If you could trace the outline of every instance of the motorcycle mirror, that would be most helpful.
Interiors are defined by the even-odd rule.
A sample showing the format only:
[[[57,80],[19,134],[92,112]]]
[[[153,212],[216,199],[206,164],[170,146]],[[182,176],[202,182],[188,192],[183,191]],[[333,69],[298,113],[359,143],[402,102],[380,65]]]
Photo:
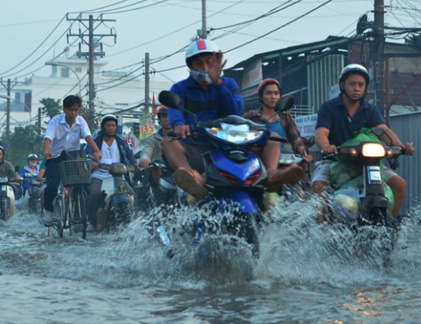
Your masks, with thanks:
[[[292,108],[294,104],[294,98],[290,95],[288,95],[283,97],[279,100],[277,104],[276,103],[275,111],[280,112],[286,111]]]
[[[181,100],[179,96],[173,92],[165,90],[164,90],[159,93],[158,98],[159,102],[163,105],[173,108],[179,108],[181,103]]]
[[[164,90],[159,93],[158,98],[159,102],[167,107],[180,109],[185,112],[192,115],[194,117],[195,123],[196,125],[197,121],[197,118],[195,114],[181,107],[181,98],[175,93],[170,91]]]

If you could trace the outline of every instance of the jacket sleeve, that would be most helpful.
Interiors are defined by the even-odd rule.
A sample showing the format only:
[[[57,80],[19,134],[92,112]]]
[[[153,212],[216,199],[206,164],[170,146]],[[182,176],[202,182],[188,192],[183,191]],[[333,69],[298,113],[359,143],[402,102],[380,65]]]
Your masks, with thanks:
[[[170,107],[168,107],[168,113],[169,121],[173,129],[178,126],[182,125],[186,125],[188,124],[185,118],[184,119],[184,114],[182,110]],[[175,83],[170,89],[170,91],[175,93],[180,97],[181,101],[181,105],[184,106],[182,89],[181,91],[182,85],[179,83]]]
[[[129,146],[126,140],[122,137],[121,136],[122,141],[122,145],[126,155],[128,162],[132,165],[137,163],[136,158],[135,160],[133,151]]]
[[[281,121],[285,131],[288,141],[291,145],[294,152],[298,154],[302,154],[303,153],[303,149],[305,149],[305,145],[303,140],[300,135],[300,133],[292,116],[290,112],[288,111],[287,111],[280,114]]]
[[[152,156],[154,151],[156,139],[155,141],[155,135],[153,135],[151,136],[145,140],[144,145],[141,152],[140,157],[140,162],[147,160],[151,162],[152,160]]]
[[[219,85],[215,86],[217,96],[223,110],[224,115],[228,115],[232,114],[237,115],[241,115],[243,111],[243,100],[240,91],[239,87],[235,80],[228,78],[222,77],[223,82]]]

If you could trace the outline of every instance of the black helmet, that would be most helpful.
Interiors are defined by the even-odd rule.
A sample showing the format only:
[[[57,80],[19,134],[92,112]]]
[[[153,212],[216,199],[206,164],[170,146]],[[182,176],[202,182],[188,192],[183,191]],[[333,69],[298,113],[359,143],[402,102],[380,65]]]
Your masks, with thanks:
[[[358,74],[364,77],[366,82],[366,88],[368,85],[370,80],[369,75],[367,69],[363,66],[359,64],[350,64],[346,66],[345,66],[341,72],[340,75],[339,79],[339,83],[344,82],[349,75],[354,74]]]
[[[108,114],[104,116],[103,117],[101,121],[101,129],[104,130],[104,126],[106,121],[112,120],[115,121],[117,126],[118,126],[118,120],[116,116],[111,114]]]

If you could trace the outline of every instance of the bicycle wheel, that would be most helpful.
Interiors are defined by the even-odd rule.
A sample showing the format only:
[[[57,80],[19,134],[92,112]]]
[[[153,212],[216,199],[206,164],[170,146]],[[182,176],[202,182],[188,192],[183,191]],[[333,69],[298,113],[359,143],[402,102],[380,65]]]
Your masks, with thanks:
[[[65,223],[63,205],[63,201],[61,193],[60,193],[54,198],[53,205],[54,210],[53,217],[54,221],[53,225],[59,236],[62,237]]]
[[[86,239],[87,224],[85,200],[82,188],[77,187],[72,189],[72,208],[70,208],[71,212],[71,222],[74,232],[78,232],[82,233],[82,239]]]

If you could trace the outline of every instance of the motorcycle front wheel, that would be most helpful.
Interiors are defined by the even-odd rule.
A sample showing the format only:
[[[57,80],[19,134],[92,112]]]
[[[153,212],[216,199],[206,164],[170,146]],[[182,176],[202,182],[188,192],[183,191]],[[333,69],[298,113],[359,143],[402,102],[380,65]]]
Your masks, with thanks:
[[[9,208],[10,204],[8,198],[2,198],[1,200],[1,204],[0,208],[1,208],[0,214],[0,218],[5,221],[7,221],[8,220],[10,216],[9,212]]]

